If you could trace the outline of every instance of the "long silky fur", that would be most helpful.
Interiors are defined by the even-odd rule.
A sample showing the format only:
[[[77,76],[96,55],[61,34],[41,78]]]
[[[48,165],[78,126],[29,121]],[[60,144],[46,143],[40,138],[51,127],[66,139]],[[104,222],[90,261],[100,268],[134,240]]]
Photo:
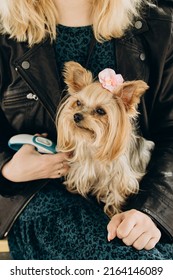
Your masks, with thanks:
[[[105,203],[104,210],[110,217],[115,214],[121,212],[121,208],[129,195],[137,193],[139,189],[139,182],[146,172],[146,167],[149,161],[151,152],[153,148],[153,142],[147,141],[141,137],[138,137],[134,134],[131,138],[131,142],[125,153],[114,160],[110,162],[95,160],[95,151],[94,147],[86,141],[81,139],[80,143],[76,143],[73,157],[70,158],[69,162],[70,166],[70,170],[64,183],[69,191],[74,193],[78,193],[85,197],[89,194],[96,196],[98,201]]]
[[[68,86],[70,92],[70,96],[61,106],[57,115],[56,121],[58,134],[58,149],[63,152],[71,152],[69,159],[70,170],[65,179],[65,184],[69,192],[78,193],[85,197],[89,194],[96,196],[97,200],[104,203],[104,211],[110,217],[117,213],[121,212],[122,207],[125,203],[129,195],[137,193],[139,189],[139,183],[142,177],[145,175],[147,166],[150,159],[152,149],[154,148],[154,143],[136,135],[134,120],[138,113],[135,108],[141,96],[147,88],[146,84],[141,81],[136,81],[124,84],[124,90],[131,92],[128,88],[133,89],[134,95],[127,105],[127,94],[124,102],[123,99],[122,88],[118,88],[114,94],[110,93],[97,82],[91,81],[91,74],[86,72],[79,64],[72,62],[68,62],[65,74],[65,80]],[[81,112],[85,118],[79,126],[74,122],[73,116],[77,112]],[[103,116],[96,116],[94,109],[101,105],[107,113]],[[73,83],[73,72],[76,67],[81,74],[75,77],[75,81]],[[77,100],[80,100],[83,105],[79,108],[75,105]]]

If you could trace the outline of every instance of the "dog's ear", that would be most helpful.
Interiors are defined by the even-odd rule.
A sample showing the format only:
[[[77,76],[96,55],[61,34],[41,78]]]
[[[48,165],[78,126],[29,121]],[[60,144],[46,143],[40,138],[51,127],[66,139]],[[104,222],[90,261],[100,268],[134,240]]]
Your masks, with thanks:
[[[92,72],[88,71],[78,63],[73,61],[70,61],[65,63],[63,72],[64,80],[67,85],[68,88],[68,92],[71,94],[75,93],[81,90],[85,87],[93,82],[93,78],[91,73]]]
[[[113,92],[114,95],[120,97],[121,99],[122,100],[127,112],[132,116],[136,114],[136,107],[139,102],[140,102],[140,98],[146,91],[149,87],[144,81],[140,80],[135,80],[137,81],[124,82],[118,89]]]

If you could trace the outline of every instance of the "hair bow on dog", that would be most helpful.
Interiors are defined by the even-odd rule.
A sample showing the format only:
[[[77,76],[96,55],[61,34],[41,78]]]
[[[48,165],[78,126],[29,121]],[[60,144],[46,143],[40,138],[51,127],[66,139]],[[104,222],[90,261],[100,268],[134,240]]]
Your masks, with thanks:
[[[105,89],[110,90],[108,91],[113,92],[116,88],[117,86],[121,85],[124,81],[124,80],[121,74],[116,74],[114,70],[109,68],[107,68],[103,70],[99,73],[99,76],[98,74],[99,81]]]

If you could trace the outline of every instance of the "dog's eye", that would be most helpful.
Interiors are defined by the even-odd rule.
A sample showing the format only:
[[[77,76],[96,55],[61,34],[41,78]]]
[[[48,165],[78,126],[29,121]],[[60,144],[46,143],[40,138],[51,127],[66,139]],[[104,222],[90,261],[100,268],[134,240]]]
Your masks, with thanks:
[[[104,109],[102,108],[96,108],[96,110],[95,110],[97,114],[101,115],[105,115],[106,113]]]
[[[78,99],[76,102],[77,106],[81,106],[81,103]]]

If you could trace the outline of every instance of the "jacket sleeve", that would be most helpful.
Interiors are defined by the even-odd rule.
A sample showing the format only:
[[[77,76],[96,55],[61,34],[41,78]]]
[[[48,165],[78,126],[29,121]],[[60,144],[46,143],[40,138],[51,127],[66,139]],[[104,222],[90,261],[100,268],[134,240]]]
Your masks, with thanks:
[[[10,137],[14,134],[14,132],[7,120],[3,112],[2,107],[2,97],[3,93],[6,89],[6,83],[8,75],[7,74],[8,72],[3,62],[3,47],[1,43],[0,46],[0,194],[5,195],[12,194],[14,189],[14,185],[16,187],[17,184],[11,182],[3,177],[1,171],[4,164],[11,159],[14,153],[13,152],[8,146],[8,141]]]
[[[170,240],[173,240],[173,39],[171,39],[168,47],[168,51],[164,62],[161,68],[160,75],[161,75],[157,86],[158,88],[152,106],[149,117],[149,129],[151,138],[155,143],[155,148],[150,161],[147,174],[143,178],[140,185],[140,192],[130,200],[128,205],[129,209],[136,208],[148,214],[162,230]]]
[[[10,160],[13,155],[13,153],[9,147],[8,146],[8,141],[10,137],[11,136],[9,132],[10,132],[10,127],[8,131],[8,128],[9,126],[7,121],[6,121],[1,109],[0,110],[0,170],[1,170],[3,166],[6,162]]]
[[[0,195],[6,196],[13,195],[17,194],[23,187],[24,184],[19,183],[15,183],[8,180],[3,177],[1,172],[2,168],[6,162],[8,162],[12,157],[14,153],[8,146],[8,141],[11,136],[9,133],[8,133],[5,132],[9,129],[10,132],[10,128],[4,119],[4,114],[3,116],[1,109],[0,111]]]

